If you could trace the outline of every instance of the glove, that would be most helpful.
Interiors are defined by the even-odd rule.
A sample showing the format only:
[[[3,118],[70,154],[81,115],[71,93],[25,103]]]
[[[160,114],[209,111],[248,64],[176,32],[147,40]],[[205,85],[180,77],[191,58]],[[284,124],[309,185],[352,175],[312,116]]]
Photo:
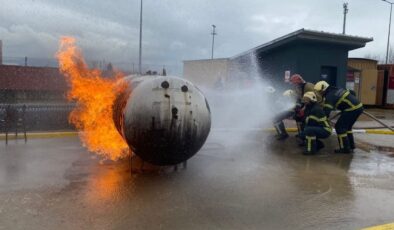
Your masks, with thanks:
[[[299,108],[301,109],[296,109],[295,111],[295,115],[294,119],[297,121],[303,121],[305,116],[305,113],[304,108]]]

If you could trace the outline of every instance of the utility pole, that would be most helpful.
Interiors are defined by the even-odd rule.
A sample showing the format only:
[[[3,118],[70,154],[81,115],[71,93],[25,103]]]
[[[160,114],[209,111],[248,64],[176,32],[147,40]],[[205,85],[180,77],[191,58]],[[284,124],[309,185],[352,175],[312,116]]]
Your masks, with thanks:
[[[343,34],[345,34],[346,26],[346,18],[348,11],[348,4],[346,1],[343,5],[344,13],[343,28]]]
[[[139,43],[139,71],[138,69],[139,75],[142,75],[142,60],[141,62],[142,58],[142,19],[143,5],[143,1],[141,0],[140,3],[140,26]]]
[[[390,4],[390,14],[389,21],[388,36],[387,44],[386,55],[386,59],[385,64],[388,64],[388,58],[389,50],[390,36],[391,22],[392,10],[392,6],[394,3],[386,0],[381,0],[383,1],[389,4]]]
[[[216,26],[214,25],[212,25],[212,34],[211,32],[212,38],[212,46],[211,59],[213,59],[214,53],[214,39],[215,35],[217,35],[216,31],[215,33]]]
[[[4,64],[3,63],[3,59],[2,46],[2,40],[0,40],[0,65]]]

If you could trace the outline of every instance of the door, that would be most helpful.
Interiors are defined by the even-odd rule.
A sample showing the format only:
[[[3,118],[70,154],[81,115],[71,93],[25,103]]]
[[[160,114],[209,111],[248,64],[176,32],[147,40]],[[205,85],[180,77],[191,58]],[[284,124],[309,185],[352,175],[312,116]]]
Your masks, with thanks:
[[[379,70],[378,72],[378,76],[376,90],[376,105],[381,106],[383,105],[383,93],[384,89],[383,85],[384,81],[384,72],[383,70]]]
[[[389,75],[389,72],[386,68],[384,71],[384,75],[383,90],[384,88],[383,93],[382,105],[383,103],[384,107],[387,103],[387,96]]]
[[[329,66],[321,66],[321,69],[320,80],[324,80],[325,81],[331,85],[334,86],[336,86],[337,74],[337,67]]]

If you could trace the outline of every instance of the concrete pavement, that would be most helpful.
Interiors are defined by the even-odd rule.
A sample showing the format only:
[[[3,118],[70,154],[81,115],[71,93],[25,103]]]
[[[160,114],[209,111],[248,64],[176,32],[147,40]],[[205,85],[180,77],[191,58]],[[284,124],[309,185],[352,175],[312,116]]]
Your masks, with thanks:
[[[332,155],[332,149],[337,146],[335,138],[325,141],[327,146],[318,156],[302,156],[293,138],[280,144],[271,138],[269,133],[256,131],[250,132],[213,131],[206,144],[196,156],[189,160],[187,169],[175,172],[171,170],[130,175],[128,160],[118,162],[102,161],[82,147],[77,137],[69,137],[46,139],[31,139],[26,144],[21,140],[12,140],[7,147],[0,141],[0,229],[354,229],[394,222],[394,158],[376,151],[366,152],[358,148],[354,155]]]

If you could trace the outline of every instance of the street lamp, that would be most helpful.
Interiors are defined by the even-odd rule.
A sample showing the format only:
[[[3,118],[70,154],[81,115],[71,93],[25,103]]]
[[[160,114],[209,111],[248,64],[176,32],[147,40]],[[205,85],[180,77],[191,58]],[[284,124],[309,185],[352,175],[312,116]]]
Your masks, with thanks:
[[[213,59],[214,49],[214,36],[218,34],[215,32],[216,26],[214,25],[212,25],[212,34],[211,32],[212,36],[212,46],[211,59]]]
[[[344,14],[343,27],[343,34],[345,34],[346,26],[346,16],[348,12],[348,3],[346,2],[347,3],[343,3]]]
[[[139,44],[139,70],[138,68],[139,75],[142,75],[142,15],[143,5],[143,1],[141,0],[140,3],[140,25]]]
[[[381,0],[383,1],[389,4],[390,4],[390,17],[389,22],[388,37],[387,44],[386,55],[386,59],[385,64],[388,64],[388,57],[389,51],[390,35],[391,23],[392,7],[394,3],[387,0]]]

